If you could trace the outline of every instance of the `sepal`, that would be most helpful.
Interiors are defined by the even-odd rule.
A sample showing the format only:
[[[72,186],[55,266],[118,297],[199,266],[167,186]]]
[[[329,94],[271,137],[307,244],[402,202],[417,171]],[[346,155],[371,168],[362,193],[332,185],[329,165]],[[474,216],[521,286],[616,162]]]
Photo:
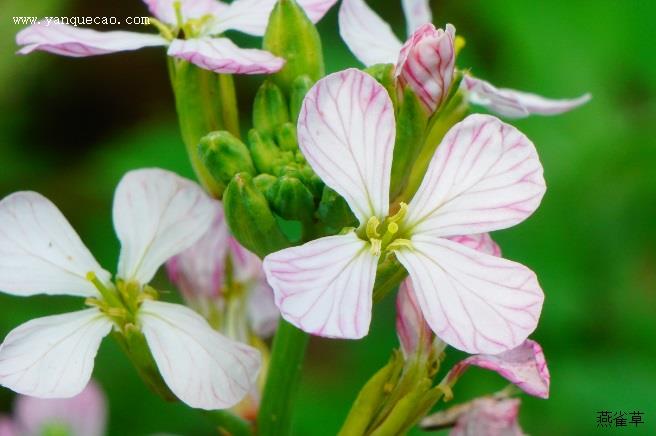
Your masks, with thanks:
[[[286,176],[282,176],[271,186],[270,196],[274,212],[284,219],[291,220],[298,220],[304,223],[310,223],[314,214],[314,200],[312,194],[298,178]]]
[[[272,138],[279,126],[288,121],[289,117],[288,109],[285,97],[279,87],[267,79],[260,87],[255,97],[253,111],[253,126],[263,135],[267,135]]]

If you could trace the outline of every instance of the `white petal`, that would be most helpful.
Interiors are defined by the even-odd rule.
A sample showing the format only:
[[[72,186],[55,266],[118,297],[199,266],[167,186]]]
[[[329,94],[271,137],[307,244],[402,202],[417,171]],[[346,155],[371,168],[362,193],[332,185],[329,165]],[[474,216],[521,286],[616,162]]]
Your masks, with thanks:
[[[432,14],[429,3],[429,0],[402,0],[402,4],[407,23],[407,32],[408,36],[415,32],[418,28],[427,23],[432,23]]]
[[[350,69],[328,76],[318,81],[305,97],[298,122],[298,135],[299,145],[308,162],[325,183],[344,197],[361,223],[366,223],[370,217],[377,216],[382,219],[388,215],[390,176],[395,135],[395,123],[393,106],[385,88],[367,74],[355,69]]]
[[[235,30],[256,36],[263,36],[265,32],[269,19],[269,17],[275,5],[277,0],[235,0],[229,6],[227,10],[223,11],[213,25],[210,32],[212,34],[220,34],[230,29]],[[314,23],[318,22],[325,14],[338,0],[297,0],[297,2],[304,10],[310,20]]]
[[[573,99],[549,99],[538,95],[505,88],[497,88],[486,81],[465,75],[462,81],[462,88],[466,90],[469,101],[473,104],[482,106],[495,113],[510,118],[523,118],[533,114],[542,115],[555,115],[572,110],[588,102],[592,98],[589,93]]]
[[[413,250],[403,249],[396,252],[397,258],[409,272],[419,304],[429,325],[439,338],[456,348],[471,353],[495,354],[517,347],[536,328],[544,297],[534,273],[523,265],[501,258],[488,255],[448,240],[424,235],[412,237]]]
[[[248,315],[251,327],[254,332],[258,337],[265,338],[270,337],[275,331],[277,326],[280,313],[274,301],[274,296],[273,291],[262,276],[262,279],[255,282],[250,289],[247,303],[248,305]]]
[[[16,295],[27,296],[41,293],[60,295],[93,296],[98,294],[91,282],[86,279],[86,273],[94,272],[103,283],[109,282],[110,274],[101,268],[60,211],[46,198],[36,192],[17,192],[0,201],[0,291]]]
[[[101,340],[110,332],[112,325],[111,321],[95,308],[76,312],[34,319],[18,327],[9,333],[0,347],[0,384],[18,393],[43,398],[67,398],[79,394],[89,382],[95,359]]]
[[[140,318],[142,329],[162,377],[174,394],[182,401],[191,407],[209,410],[223,409],[232,407],[244,398],[254,386],[261,363],[259,351],[246,345],[235,342],[214,331],[200,315],[185,306],[163,302],[145,301],[140,311]]]
[[[480,234],[462,235],[447,238],[453,241],[464,245],[475,250],[481,251],[481,252],[495,256],[501,256],[501,250],[499,246],[491,237],[488,233],[484,233]]]
[[[197,241],[211,225],[215,212],[213,200],[205,194],[198,185],[171,172],[158,169],[145,169],[128,172],[122,179],[115,192],[113,211],[114,226],[121,244],[121,251],[118,268],[118,277],[128,280],[134,280],[142,284],[148,283],[162,264],[171,257],[183,251]]]
[[[72,398],[60,399],[44,399],[26,396],[19,396],[16,400],[14,407],[14,414],[19,426],[23,432],[23,436],[32,436],[43,435],[45,427],[51,425],[66,426],[72,436],[101,436],[105,435],[107,420],[107,402],[104,394],[98,385],[92,380],[81,393]],[[0,430],[0,436],[4,436]]]
[[[167,24],[176,25],[177,21],[175,9],[175,3],[179,2],[183,22],[193,19],[199,19],[207,15],[218,16],[227,9],[228,5],[217,0],[143,0],[154,17]]]
[[[542,348],[536,341],[527,340],[518,347],[496,355],[482,354],[468,357],[454,366],[449,373],[448,378],[458,377],[471,365],[494,371],[529,394],[545,399],[549,397],[550,374],[548,370]]]
[[[284,319],[305,331],[319,336],[352,339],[361,338],[367,334],[371,318],[372,294],[378,257],[371,254],[369,244],[358,238],[353,232],[346,235],[326,237],[309,242],[301,246],[285,249],[267,256],[264,260],[264,269],[269,283],[273,289],[276,303]]]
[[[37,50],[72,57],[82,57],[105,54],[123,51],[129,51],[147,47],[167,45],[167,41],[159,35],[122,31],[107,31],[103,32],[58,23],[34,24],[24,29],[17,34],[16,41],[22,48],[17,52],[21,54],[27,54]]]
[[[264,50],[240,48],[227,38],[198,38],[185,40],[176,39],[171,42],[167,54],[170,56],[186,60],[200,67],[217,73],[230,74],[269,74],[280,70],[286,61]]]
[[[524,220],[536,210],[546,190],[541,164],[535,148],[531,141],[514,127],[503,123],[495,117],[484,115],[471,115],[451,129],[440,144],[431,162],[420,187],[409,205],[407,225],[414,228],[413,233],[428,233],[439,236],[454,236],[481,233],[510,227]]]
[[[366,66],[370,66],[380,63],[396,63],[402,44],[400,40],[395,36],[389,24],[384,21],[362,0],[343,0],[339,12],[339,28],[341,37],[354,55],[359,60]]]

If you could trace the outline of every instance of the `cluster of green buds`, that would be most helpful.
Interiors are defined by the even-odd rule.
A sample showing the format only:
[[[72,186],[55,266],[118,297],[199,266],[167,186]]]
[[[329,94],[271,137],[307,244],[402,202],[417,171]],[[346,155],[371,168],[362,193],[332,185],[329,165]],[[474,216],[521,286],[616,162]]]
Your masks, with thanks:
[[[338,233],[342,228],[356,225],[357,221],[343,198],[325,185],[308,164],[298,147],[296,125],[303,99],[316,80],[324,74],[324,70],[320,39],[316,28],[294,1],[279,1],[272,13],[268,29],[264,39],[264,48],[288,60],[285,67],[262,84],[257,92],[253,107],[252,127],[243,142],[234,132],[225,130],[212,131],[201,139],[198,148],[200,159],[218,185],[226,186],[223,199],[227,219],[234,236],[247,248],[261,257],[276,250],[324,235]]]

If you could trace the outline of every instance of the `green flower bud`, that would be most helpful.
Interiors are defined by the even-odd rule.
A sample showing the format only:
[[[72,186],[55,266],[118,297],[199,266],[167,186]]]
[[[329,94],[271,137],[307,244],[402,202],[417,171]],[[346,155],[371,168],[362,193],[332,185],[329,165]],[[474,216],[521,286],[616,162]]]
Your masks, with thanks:
[[[276,132],[276,139],[277,143],[281,150],[294,152],[298,150],[298,144],[297,140],[296,127],[291,123],[287,122],[279,127]],[[292,155],[290,160],[295,161],[296,159],[295,155]]]
[[[269,199],[269,193],[272,187],[277,180],[276,177],[269,174],[260,174],[254,178],[253,182],[256,188],[257,189]]]
[[[329,227],[336,231],[340,231],[343,227],[357,227],[358,221],[346,201],[342,197],[329,187],[325,186],[322,195],[318,210],[318,215],[321,221]]]
[[[241,172],[245,172],[251,175],[255,175],[255,169],[248,149],[245,144],[230,133],[226,131],[219,131],[209,133],[200,140],[199,149],[199,153],[203,162],[215,179],[224,185],[228,184],[235,174]]]
[[[296,122],[301,109],[304,98],[308,91],[310,90],[314,83],[310,77],[305,75],[297,77],[293,82],[290,94],[290,114],[292,122]]]
[[[253,126],[262,134],[272,137],[279,127],[281,125],[289,120],[289,114],[287,104],[284,96],[280,88],[267,79],[260,87],[255,97],[253,111]]]
[[[247,173],[240,173],[235,176],[226,189],[223,199],[225,213],[231,232],[244,247],[262,257],[286,247],[290,245],[279,227],[266,198],[255,186],[252,177]]]
[[[398,103],[397,113],[396,138],[394,149],[390,188],[390,198],[396,199],[407,183],[409,174],[412,167],[416,161],[423,146],[430,114],[425,109],[419,98],[408,88],[405,89],[403,97]]]
[[[288,94],[295,79],[302,75],[306,75],[312,80],[316,81],[324,75],[324,63],[320,38],[317,29],[307,16],[302,8],[293,0],[278,0],[270,16],[268,25],[263,42],[263,48],[277,56],[286,59],[286,63],[282,70],[273,75],[273,80]]]
[[[256,169],[261,173],[268,173],[273,174],[274,166],[278,164],[281,158],[279,149],[275,144],[272,139],[264,137],[255,129],[249,130],[248,137],[249,149]]]
[[[314,200],[312,194],[298,178],[287,176],[283,176],[278,179],[271,188],[270,193],[271,203],[274,211],[281,217],[288,220],[296,220],[307,223],[311,221],[314,213]]]

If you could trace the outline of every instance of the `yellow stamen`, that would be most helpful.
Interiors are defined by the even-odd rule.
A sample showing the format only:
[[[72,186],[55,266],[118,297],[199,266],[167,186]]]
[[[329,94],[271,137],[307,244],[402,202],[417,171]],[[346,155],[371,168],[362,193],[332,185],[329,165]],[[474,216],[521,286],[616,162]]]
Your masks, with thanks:
[[[393,241],[385,248],[389,251],[393,251],[401,249],[408,249],[412,250],[414,249],[410,240],[406,239],[397,239]]]
[[[366,227],[366,234],[367,238],[371,239],[374,238],[380,238],[380,234],[377,230],[380,224],[380,220],[375,216],[372,216],[368,221]]]
[[[381,252],[382,242],[380,239],[372,238],[370,239],[371,245],[371,254],[375,256],[380,256]]]

